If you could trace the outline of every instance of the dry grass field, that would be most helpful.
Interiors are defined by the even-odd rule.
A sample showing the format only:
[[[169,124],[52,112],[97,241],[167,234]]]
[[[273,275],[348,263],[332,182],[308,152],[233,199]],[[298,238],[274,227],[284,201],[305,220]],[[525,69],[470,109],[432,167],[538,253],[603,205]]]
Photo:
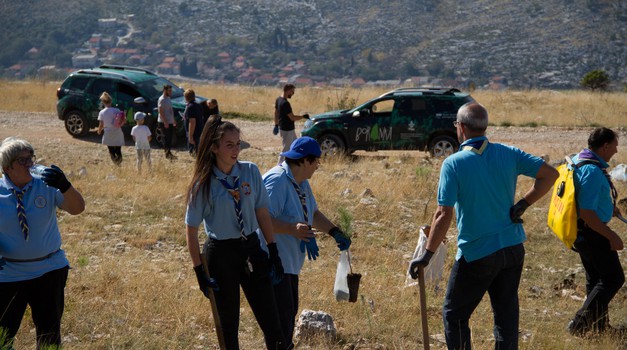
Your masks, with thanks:
[[[166,161],[159,149],[153,149],[153,172],[139,175],[134,168],[135,152],[129,139],[123,150],[124,160],[120,168],[113,166],[97,134],[79,140],[67,135],[55,112],[57,82],[4,82],[5,90],[0,97],[0,137],[21,136],[32,142],[42,163],[60,165],[86,198],[87,210],[77,217],[58,213],[65,249],[72,266],[66,291],[66,309],[63,320],[64,349],[218,349],[208,300],[199,292],[184,241],[184,194],[193,162],[183,151],[176,162]],[[420,225],[429,223],[436,206],[435,197],[440,161],[420,152],[361,153],[348,159],[325,159],[311,181],[320,209],[336,222],[344,211],[352,215],[353,243],[351,250],[353,269],[363,275],[358,303],[337,303],[333,296],[334,275],[339,253],[332,239],[324,234],[319,237],[321,255],[316,262],[306,262],[301,277],[301,309],[321,310],[332,314],[338,331],[338,339],[315,339],[299,343],[296,349],[422,349],[418,288],[404,286],[406,266],[415,246]],[[473,96],[488,108],[493,122],[488,135],[492,141],[508,143],[535,154],[547,154],[552,161],[582,149],[593,126],[600,125],[621,129],[620,147],[611,165],[627,162],[627,95],[545,91],[497,92],[474,91]],[[525,213],[527,255],[519,293],[521,301],[520,349],[618,349],[627,345],[612,337],[582,339],[569,336],[564,327],[585,298],[585,274],[576,253],[567,250],[545,225],[548,203],[546,197]],[[199,95],[218,98],[222,111],[255,116],[258,121],[243,119],[232,120],[243,130],[243,139],[252,145],[241,152],[241,159],[255,161],[263,173],[275,164],[281,140],[271,134],[272,103],[280,91],[269,87],[193,86]],[[343,101],[364,102],[385,90],[333,90],[302,88],[291,99],[295,112],[320,112]],[[471,317],[474,349],[493,349],[491,308],[487,296]],[[443,349],[441,311],[444,282],[428,286],[428,312],[432,349]],[[241,303],[240,340],[241,349],[263,349],[263,339],[246,302]],[[627,287],[623,287],[610,305],[612,324],[627,325]],[[28,314],[17,337],[17,349],[34,349],[34,328]],[[445,279],[454,257],[456,228],[450,227]],[[627,225],[612,221],[611,226],[627,241]],[[518,198],[532,182],[520,177]],[[621,198],[627,197],[627,183],[616,183]],[[622,266],[627,266],[627,255],[621,251]],[[372,192],[372,197],[362,195],[367,188]]]

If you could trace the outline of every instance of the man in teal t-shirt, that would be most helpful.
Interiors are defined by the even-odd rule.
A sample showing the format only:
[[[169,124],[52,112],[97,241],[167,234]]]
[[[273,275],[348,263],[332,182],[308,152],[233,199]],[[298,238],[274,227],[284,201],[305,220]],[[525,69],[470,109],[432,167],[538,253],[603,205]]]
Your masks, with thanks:
[[[417,279],[418,269],[427,265],[431,257],[444,238],[455,213],[457,219],[458,239],[458,249],[455,262],[450,275],[443,310],[447,346],[452,349],[471,349],[470,316],[487,291],[490,296],[495,322],[494,333],[497,349],[516,349],[518,345],[518,327],[519,321],[518,288],[523,267],[525,234],[520,217],[529,205],[534,203],[550,190],[559,173],[540,158],[528,154],[516,148],[488,141],[485,134],[488,123],[488,114],[484,107],[474,101],[460,107],[455,124],[461,150],[444,160],[441,170],[438,192],[438,208],[435,214],[425,253],[411,262],[410,274]],[[517,179],[520,174],[535,178],[534,184],[514,206]]]

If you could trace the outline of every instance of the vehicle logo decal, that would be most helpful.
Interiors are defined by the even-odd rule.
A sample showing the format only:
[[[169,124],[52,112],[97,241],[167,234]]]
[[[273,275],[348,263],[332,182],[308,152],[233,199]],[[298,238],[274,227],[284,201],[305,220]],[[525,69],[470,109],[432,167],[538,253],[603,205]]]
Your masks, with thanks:
[[[366,142],[373,141],[392,141],[392,128],[380,127],[376,124],[371,127],[357,128],[355,136],[355,141],[358,142],[363,135]]]

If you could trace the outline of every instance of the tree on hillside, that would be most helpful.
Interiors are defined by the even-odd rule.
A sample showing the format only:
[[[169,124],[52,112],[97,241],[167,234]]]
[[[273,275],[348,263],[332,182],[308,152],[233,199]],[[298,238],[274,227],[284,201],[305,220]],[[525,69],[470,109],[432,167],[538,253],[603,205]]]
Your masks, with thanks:
[[[593,91],[600,90],[607,90],[610,82],[609,75],[605,71],[601,70],[594,70],[584,75],[584,76],[580,82],[580,85],[585,88],[590,89]]]

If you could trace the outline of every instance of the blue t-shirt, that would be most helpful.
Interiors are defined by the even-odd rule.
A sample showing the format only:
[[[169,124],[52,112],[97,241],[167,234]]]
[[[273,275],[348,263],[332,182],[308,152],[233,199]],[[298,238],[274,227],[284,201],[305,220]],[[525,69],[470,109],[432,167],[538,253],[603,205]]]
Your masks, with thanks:
[[[56,208],[60,206],[64,199],[63,195],[58,189],[48,186],[39,178],[35,177],[24,188],[23,202],[25,209],[29,232],[28,240],[25,240],[17,215],[17,199],[10,188],[18,189],[7,176],[3,176],[0,181],[0,256],[15,259],[24,260],[40,258],[54,252],[57,252],[45,260],[30,262],[7,262],[0,272],[0,282],[11,282],[28,280],[37,278],[49,272],[70,265],[63,250],[60,250],[62,241],[57,222]]]
[[[185,222],[187,226],[198,227],[204,221],[205,229],[209,237],[220,240],[241,238],[240,227],[235,208],[233,197],[218,179],[226,179],[230,185],[234,187],[234,177],[239,175],[239,193],[242,215],[244,223],[244,231],[246,235],[253,233],[259,228],[256,215],[256,209],[269,207],[269,199],[258,168],[254,163],[243,161],[237,161],[229,175],[225,174],[214,166],[210,184],[210,192],[209,201],[204,189],[200,190],[187,206]]]
[[[263,180],[270,199],[270,215],[274,218],[284,222],[291,223],[305,222],[303,208],[296,190],[292,182],[294,180],[291,170],[285,161],[280,165],[274,167],[263,176]],[[301,252],[300,247],[301,240],[291,235],[280,232],[275,232],[275,239],[285,273],[292,274],[299,274],[304,263],[305,256],[306,252]],[[308,217],[307,225],[313,225],[313,215],[318,209],[312,190],[307,180],[297,184],[305,194]],[[266,242],[262,239],[262,233],[258,231],[261,243],[263,249],[267,251]]]
[[[613,215],[614,206],[609,183],[605,175],[601,169],[610,167],[606,162],[593,152],[597,159],[599,165],[593,164],[586,164],[578,168],[574,173],[576,197],[578,207],[581,209],[593,210],[602,222],[607,223],[610,221]],[[572,158],[575,163],[580,163],[578,155]]]
[[[491,142],[484,136],[466,140],[460,147],[460,151],[445,159],[441,169],[438,192],[438,202],[440,206],[455,206],[458,232],[458,248],[456,261],[463,256],[469,262],[479,259],[503,248],[524,242],[526,238],[522,224],[513,223],[509,215],[509,210],[514,203],[516,186],[518,175],[535,177],[543,162],[541,158],[533,156],[513,147]]]

